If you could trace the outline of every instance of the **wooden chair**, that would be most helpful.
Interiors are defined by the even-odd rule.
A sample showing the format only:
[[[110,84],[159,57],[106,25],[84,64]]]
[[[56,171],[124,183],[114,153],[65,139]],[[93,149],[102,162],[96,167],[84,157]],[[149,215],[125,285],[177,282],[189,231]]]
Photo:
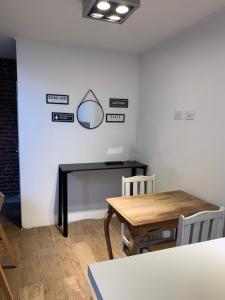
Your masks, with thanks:
[[[222,206],[219,210],[215,211],[207,211],[201,212],[185,218],[182,214],[179,219],[177,239],[177,246],[185,245],[214,239],[223,237],[224,233],[224,228],[225,210]]]
[[[13,296],[8,283],[4,273],[1,264],[0,267],[0,287],[2,288],[7,300],[14,300]]]
[[[16,256],[10,243],[8,239],[5,231],[0,221],[0,251],[2,251],[6,253],[11,259],[15,268],[17,265],[17,261]],[[2,268],[1,263],[0,265],[0,285],[2,288],[5,295],[8,300],[12,300],[14,299],[8,283]],[[2,207],[4,200],[4,196],[0,191],[0,212]]]
[[[127,178],[123,177],[122,178],[122,196],[139,195],[148,194],[146,193],[151,194],[155,193],[155,175],[151,175],[153,176],[135,176]],[[121,244],[122,250],[124,250],[128,249],[129,242],[129,238],[126,234],[126,228],[127,228],[125,224],[121,224]],[[151,235],[151,239],[147,239],[147,241],[143,241],[140,246],[142,249],[150,245],[151,245],[166,241],[171,240],[171,238],[162,238],[154,239]],[[162,235],[162,230],[156,230],[155,232],[154,230],[154,235]],[[171,229],[168,230],[171,232]],[[151,234],[153,234],[152,231]]]

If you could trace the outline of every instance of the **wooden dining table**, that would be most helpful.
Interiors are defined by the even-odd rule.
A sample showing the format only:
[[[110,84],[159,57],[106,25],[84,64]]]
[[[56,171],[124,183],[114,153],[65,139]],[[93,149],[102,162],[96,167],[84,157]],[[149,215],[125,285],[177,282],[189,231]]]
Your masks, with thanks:
[[[109,259],[113,259],[113,253],[110,239],[109,226],[113,213],[117,216],[120,222],[126,224],[130,233],[129,240],[129,254],[132,255],[138,254],[140,242],[144,240],[145,236],[151,231],[162,229],[177,228],[180,214],[186,217],[202,211],[206,211],[217,210],[219,207],[206,201],[180,190],[174,191],[152,194],[148,194],[136,196],[120,197],[108,198],[106,200],[108,204],[108,209],[105,216],[104,225],[105,236]]]

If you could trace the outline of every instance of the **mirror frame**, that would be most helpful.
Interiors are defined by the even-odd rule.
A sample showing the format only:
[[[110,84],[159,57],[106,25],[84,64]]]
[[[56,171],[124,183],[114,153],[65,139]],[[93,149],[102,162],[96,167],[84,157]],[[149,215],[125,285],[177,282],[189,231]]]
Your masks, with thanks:
[[[88,130],[90,130],[98,128],[102,123],[104,119],[104,111],[101,105],[98,101],[92,100],[85,100],[81,102],[78,107],[76,113],[78,123],[84,128]],[[78,112],[81,105],[85,103],[86,102],[94,102],[101,108],[102,112],[102,119],[98,126],[90,128],[88,128],[82,125],[78,118]]]

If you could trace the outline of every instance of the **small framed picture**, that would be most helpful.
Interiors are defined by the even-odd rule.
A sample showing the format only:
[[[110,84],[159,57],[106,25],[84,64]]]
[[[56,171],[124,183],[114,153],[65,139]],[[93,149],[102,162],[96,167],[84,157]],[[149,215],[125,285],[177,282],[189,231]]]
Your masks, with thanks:
[[[68,113],[56,112],[52,112],[52,122],[63,122],[70,123],[74,122],[74,113]]]
[[[69,103],[69,95],[65,95],[53,94],[46,94],[46,103],[49,104],[55,104],[68,105]]]
[[[110,98],[109,101],[110,99],[109,105],[110,107],[121,108],[128,108],[128,99],[124,99]]]
[[[109,123],[124,123],[125,121],[125,114],[106,114],[106,122]]]

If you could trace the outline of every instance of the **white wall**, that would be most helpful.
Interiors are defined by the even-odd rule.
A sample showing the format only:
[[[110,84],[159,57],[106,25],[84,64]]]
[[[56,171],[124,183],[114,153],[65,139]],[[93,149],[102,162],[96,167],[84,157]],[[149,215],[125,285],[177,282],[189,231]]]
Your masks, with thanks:
[[[22,209],[22,222],[24,227],[39,226],[54,223],[57,212],[57,196],[58,164],[63,163],[74,163],[103,161],[107,159],[105,153],[108,148],[122,146],[127,150],[131,144],[136,144],[136,128],[139,73],[139,58],[135,56],[87,49],[65,47],[18,38],[17,43],[18,85],[19,141],[20,151],[20,170]],[[87,217],[102,216],[102,210],[105,206],[105,197],[112,195],[120,195],[120,185],[122,173],[118,171],[97,172],[69,176],[69,220]],[[105,112],[117,112],[126,113],[126,124],[109,124],[104,121],[100,127],[94,130],[88,130],[81,127],[75,119],[75,123],[51,123],[51,112],[74,112],[85,94],[90,87],[94,90],[102,105]],[[70,106],[58,105],[46,105],[45,100],[45,93],[70,94]],[[109,108],[109,97],[120,97],[129,99],[129,109],[115,109]],[[127,159],[127,153],[122,158]]]
[[[157,176],[157,190],[162,191],[179,187],[186,191],[202,197],[216,203],[225,205],[225,74],[225,12],[193,28],[189,31],[161,45],[144,55],[141,65],[140,104],[138,128],[138,147],[139,159],[151,165],[152,170]],[[174,110],[194,110],[197,118],[193,121],[174,121]]]

